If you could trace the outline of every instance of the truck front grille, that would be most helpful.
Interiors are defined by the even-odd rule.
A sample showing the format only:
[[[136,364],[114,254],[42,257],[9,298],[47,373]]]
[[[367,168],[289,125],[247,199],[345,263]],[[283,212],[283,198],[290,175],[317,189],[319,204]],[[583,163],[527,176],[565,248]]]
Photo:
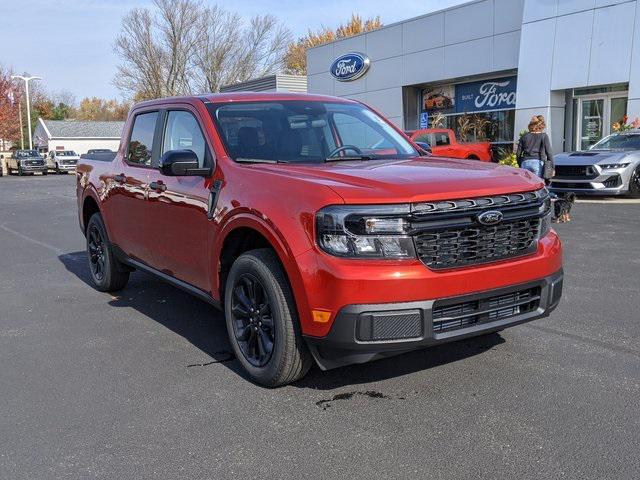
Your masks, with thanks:
[[[541,290],[539,286],[534,287],[465,302],[453,303],[446,300],[436,302],[432,311],[433,333],[441,333],[468,327],[478,324],[510,318],[536,310],[539,305]]]
[[[420,259],[426,266],[434,270],[454,268],[497,261],[536,252],[542,217],[550,206],[547,190],[543,190],[492,197],[475,198],[414,205],[411,226],[417,252]],[[494,225],[483,225],[479,219],[480,214],[492,210],[501,212],[503,220]]]
[[[418,235],[415,240],[418,254],[422,262],[429,267],[435,269],[442,269],[489,262],[530,253],[535,249],[540,225],[540,219],[534,218],[510,222],[505,222],[495,226],[478,226],[458,228],[449,228],[433,232]]]

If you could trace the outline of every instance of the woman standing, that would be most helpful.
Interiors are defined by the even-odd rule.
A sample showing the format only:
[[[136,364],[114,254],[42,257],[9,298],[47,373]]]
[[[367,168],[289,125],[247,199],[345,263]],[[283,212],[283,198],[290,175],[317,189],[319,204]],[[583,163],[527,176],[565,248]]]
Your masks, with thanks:
[[[534,115],[528,126],[528,132],[522,135],[519,140],[516,154],[518,165],[522,168],[530,171],[539,177],[549,181],[553,176],[554,168],[550,142],[549,138],[545,132],[546,124],[543,115]]]

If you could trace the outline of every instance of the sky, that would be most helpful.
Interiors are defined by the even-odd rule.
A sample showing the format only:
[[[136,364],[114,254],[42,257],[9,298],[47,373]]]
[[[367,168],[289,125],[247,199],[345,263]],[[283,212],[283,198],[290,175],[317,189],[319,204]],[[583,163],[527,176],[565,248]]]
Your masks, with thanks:
[[[17,73],[28,73],[42,77],[42,83],[49,92],[68,90],[79,99],[89,96],[108,98],[122,98],[122,94],[112,85],[118,60],[113,51],[114,40],[119,30],[122,17],[132,8],[150,6],[151,0],[0,0],[0,16],[2,23],[0,34],[0,65],[11,68]],[[295,38],[302,36],[310,29],[317,29],[323,26],[334,27],[348,19],[353,12],[365,18],[380,15],[382,22],[388,24],[465,2],[467,0],[342,0],[272,0],[256,1],[242,0],[226,1],[204,0],[203,3],[218,5],[248,18],[254,15],[270,13],[280,19],[292,32]]]

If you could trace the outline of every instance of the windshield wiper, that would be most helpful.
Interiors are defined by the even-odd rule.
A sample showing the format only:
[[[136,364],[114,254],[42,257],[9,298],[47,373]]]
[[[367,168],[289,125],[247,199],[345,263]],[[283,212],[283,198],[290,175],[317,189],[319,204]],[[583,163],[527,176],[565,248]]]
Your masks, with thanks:
[[[362,154],[364,155],[355,155],[343,156],[329,157],[325,158],[325,162],[342,161],[354,161],[371,160],[375,158],[375,156],[370,155],[366,155]]]
[[[265,159],[253,158],[237,157],[234,161],[241,163],[264,163],[269,164],[284,163],[280,161],[273,159]]]

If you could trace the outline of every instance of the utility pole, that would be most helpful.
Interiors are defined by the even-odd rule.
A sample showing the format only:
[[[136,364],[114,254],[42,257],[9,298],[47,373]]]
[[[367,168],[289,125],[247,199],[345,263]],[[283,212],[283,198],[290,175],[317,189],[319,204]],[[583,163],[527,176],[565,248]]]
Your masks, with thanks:
[[[24,150],[24,133],[22,119],[21,100],[18,101],[19,111],[19,118],[21,138],[21,149]]]
[[[16,78],[21,79],[25,82],[26,102],[27,112],[28,134],[29,142],[29,149],[33,148],[32,142],[31,121],[30,109],[29,88],[29,80],[37,80],[42,78],[36,76],[26,77],[25,76],[13,75],[12,78]]]

